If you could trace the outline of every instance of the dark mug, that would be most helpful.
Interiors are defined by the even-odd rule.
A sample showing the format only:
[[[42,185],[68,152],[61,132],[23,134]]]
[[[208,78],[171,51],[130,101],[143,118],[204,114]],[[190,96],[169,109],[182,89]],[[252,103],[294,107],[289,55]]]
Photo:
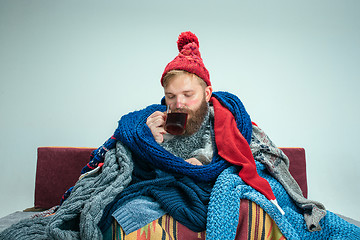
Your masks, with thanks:
[[[178,108],[177,108],[173,110],[172,109],[170,105],[168,105],[167,110],[165,126],[165,131],[173,135],[181,135],[185,133],[186,126],[188,114],[184,109]]]

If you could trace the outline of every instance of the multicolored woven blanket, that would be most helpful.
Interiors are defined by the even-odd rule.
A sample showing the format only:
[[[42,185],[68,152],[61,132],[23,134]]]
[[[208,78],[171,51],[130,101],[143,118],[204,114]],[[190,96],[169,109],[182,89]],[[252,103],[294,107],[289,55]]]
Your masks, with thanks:
[[[133,232],[126,234],[118,223],[114,220],[111,227],[104,234],[104,240],[171,240],[206,240],[206,231],[198,232],[192,231],[177,221],[172,217],[167,214],[160,218]],[[250,239],[273,240],[284,240],[285,238],[269,215],[255,203],[246,199],[242,199],[240,205],[239,222],[234,240],[246,240]]]

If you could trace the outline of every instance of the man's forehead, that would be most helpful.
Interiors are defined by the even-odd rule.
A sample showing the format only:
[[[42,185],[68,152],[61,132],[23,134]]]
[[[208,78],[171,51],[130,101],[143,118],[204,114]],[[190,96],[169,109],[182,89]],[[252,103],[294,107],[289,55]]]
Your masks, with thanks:
[[[172,91],[176,90],[183,91],[193,91],[201,85],[196,77],[195,77],[191,75],[184,74],[184,75],[175,76],[175,77],[171,79],[165,87],[164,86],[165,91]]]
[[[164,88],[164,92],[167,93],[187,93],[191,92],[198,91],[202,88],[201,87],[199,84],[193,84],[187,83],[185,84],[176,84],[170,85],[170,84],[166,87]]]

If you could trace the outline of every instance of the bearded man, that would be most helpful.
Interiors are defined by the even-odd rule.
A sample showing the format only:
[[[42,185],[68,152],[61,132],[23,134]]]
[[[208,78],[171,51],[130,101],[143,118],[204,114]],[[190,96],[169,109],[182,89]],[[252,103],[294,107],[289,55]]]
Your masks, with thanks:
[[[169,159],[160,154],[158,158],[149,161],[153,156],[140,157],[141,161],[133,154],[134,168],[131,185],[121,193],[113,202],[111,210],[105,212],[104,216],[113,216],[116,220],[116,224],[120,225],[119,231],[124,231],[125,235],[143,227],[139,222],[150,223],[166,214],[187,228],[195,232],[204,232],[206,228],[207,208],[214,183],[220,173],[232,164],[238,165],[242,167],[239,174],[248,184],[264,194],[282,212],[268,182],[257,174],[254,160],[249,145],[251,140],[252,126],[250,119],[239,99],[234,95],[227,93],[213,93],[208,71],[204,65],[199,50],[198,38],[190,32],[180,34],[178,42],[179,55],[166,66],[161,81],[164,91],[163,105],[170,106],[170,110],[174,111],[181,110],[188,115],[184,135],[172,135],[165,130],[167,112],[154,110],[146,119],[146,124],[150,130],[153,138],[160,147],[162,152],[168,152]],[[109,228],[109,218],[103,218],[99,227],[104,230]],[[123,135],[115,132],[114,136],[119,136],[121,143],[127,142]],[[151,211],[145,207],[150,205],[153,215],[144,217],[144,212]],[[125,144],[133,153],[137,151],[131,144]],[[143,172],[154,172],[151,176],[144,176]],[[241,121],[239,130],[236,121]],[[141,112],[142,117],[147,115]],[[142,151],[151,151],[149,148]],[[142,216],[141,221],[137,216]],[[139,212],[139,208],[144,208]]]
[[[208,71],[205,67],[199,51],[199,43],[197,38],[192,32],[185,32],[179,35],[178,44],[179,54],[165,68],[161,81],[165,95],[161,105],[154,104],[142,110],[129,113],[121,118],[113,136],[92,153],[91,160],[82,170],[82,175],[73,190],[64,195],[63,203],[54,215],[18,224],[0,234],[0,239],[177,239],[213,239],[275,239],[327,239],[358,239],[360,235],[359,228],[351,225],[325,209],[322,204],[305,198],[296,182],[288,171],[289,160],[281,150],[277,148],[261,129],[252,122],[239,98],[227,92],[213,92]],[[170,135],[165,129],[167,104],[171,106],[171,110],[184,110],[188,115],[184,135]]]
[[[208,112],[208,103],[212,94],[212,86],[206,86],[204,81],[194,74],[179,70],[173,70],[165,74],[163,84],[166,104],[178,109],[184,109],[188,115],[184,135],[183,139],[196,133],[200,128]],[[155,139],[159,144],[163,144],[164,140],[164,134],[169,142],[169,138],[175,138],[175,136],[171,136],[165,131],[164,126],[166,118],[166,113],[158,111],[156,111],[149,116],[146,123],[149,127]],[[194,157],[184,160],[195,165],[201,165],[209,162],[211,159],[197,156],[201,159],[198,159]],[[199,160],[207,160],[202,162]]]

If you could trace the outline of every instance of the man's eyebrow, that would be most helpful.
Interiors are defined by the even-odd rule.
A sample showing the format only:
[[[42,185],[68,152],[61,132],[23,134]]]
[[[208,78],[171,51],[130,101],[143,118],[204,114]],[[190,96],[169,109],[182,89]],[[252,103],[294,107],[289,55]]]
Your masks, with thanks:
[[[180,93],[190,93],[195,91],[193,90],[185,90]],[[165,91],[165,95],[169,94],[174,95],[174,93],[173,92]]]

